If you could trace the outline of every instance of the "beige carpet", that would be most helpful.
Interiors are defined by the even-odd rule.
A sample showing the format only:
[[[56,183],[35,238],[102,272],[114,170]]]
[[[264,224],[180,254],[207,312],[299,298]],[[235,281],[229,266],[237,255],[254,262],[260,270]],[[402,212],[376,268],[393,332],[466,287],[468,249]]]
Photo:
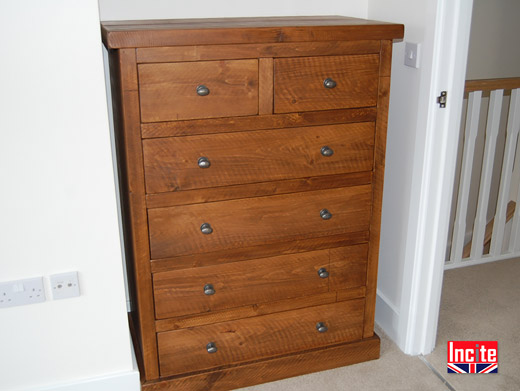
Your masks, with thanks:
[[[319,390],[328,391],[343,391],[347,390],[364,391],[431,391],[448,390],[437,376],[417,357],[408,356],[402,353],[392,341],[379,330],[375,330],[381,338],[381,356],[379,360],[371,361],[331,370],[320,372],[256,386],[240,389],[244,391],[313,391]]]
[[[518,355],[520,351],[520,258],[445,271],[436,350],[425,358],[448,382],[457,391],[491,390],[496,391],[520,390],[520,367]],[[498,340],[498,374],[446,374],[447,340]]]
[[[438,372],[448,384],[444,383],[419,357],[405,356],[381,330],[376,330],[381,338],[381,358],[378,360],[241,389],[243,391],[313,391],[317,390],[336,391],[352,390],[361,391],[441,391],[449,390],[462,391],[520,391],[520,366],[516,355],[520,350],[520,259],[515,259],[447,271],[445,275],[438,331],[437,346],[433,353],[425,357],[426,361]],[[447,374],[446,368],[447,340],[497,340],[499,348],[499,374]]]

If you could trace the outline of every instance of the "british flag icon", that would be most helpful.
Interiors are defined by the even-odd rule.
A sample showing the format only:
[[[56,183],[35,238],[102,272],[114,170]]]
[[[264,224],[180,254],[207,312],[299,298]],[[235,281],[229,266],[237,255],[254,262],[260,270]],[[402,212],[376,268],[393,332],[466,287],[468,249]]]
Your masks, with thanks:
[[[447,373],[468,374],[481,374],[498,373],[498,341],[448,341],[447,368]]]

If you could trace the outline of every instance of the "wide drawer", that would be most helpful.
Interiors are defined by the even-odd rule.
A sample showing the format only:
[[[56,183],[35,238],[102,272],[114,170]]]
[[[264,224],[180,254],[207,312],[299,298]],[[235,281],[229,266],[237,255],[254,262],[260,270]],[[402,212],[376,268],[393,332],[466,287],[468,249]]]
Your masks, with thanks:
[[[164,272],[155,274],[153,279],[155,310],[157,319],[187,315],[267,302],[312,295],[339,289],[345,289],[365,285],[368,245],[361,245],[279,256],[214,266]]]
[[[258,59],[246,60],[214,61],[179,63],[143,64],[138,66],[141,116],[141,122],[172,121],[186,119],[254,115],[258,113]]]
[[[147,193],[155,193],[248,183],[373,170],[374,122],[359,123],[247,132],[144,140],[143,145],[146,186]]]
[[[245,319],[161,333],[157,333],[160,369],[161,377],[211,368],[220,366],[300,351],[338,343],[362,339],[364,299],[348,301]],[[319,326],[322,332],[318,331]]]
[[[234,247],[240,247],[339,234],[368,231],[371,207],[372,193],[372,185],[358,186],[273,196],[262,197],[152,209],[148,210],[151,255],[152,259],[156,259],[221,250]]]
[[[274,59],[274,112],[279,113],[375,106],[377,102],[378,90],[379,62],[379,55],[351,55],[347,56],[335,56],[305,57]]]

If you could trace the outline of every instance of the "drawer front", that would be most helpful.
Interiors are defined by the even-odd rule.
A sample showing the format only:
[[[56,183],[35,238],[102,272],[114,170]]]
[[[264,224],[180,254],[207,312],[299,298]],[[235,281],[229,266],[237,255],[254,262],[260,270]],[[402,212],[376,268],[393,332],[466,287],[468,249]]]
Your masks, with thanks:
[[[214,61],[179,63],[149,64],[138,65],[141,113],[141,122],[172,121],[186,119],[190,119],[235,116],[254,115],[258,113],[258,60],[233,60],[229,61]]]
[[[279,113],[375,106],[377,102],[378,90],[379,62],[379,55],[352,55],[345,56],[301,57],[295,58],[275,59],[274,80],[274,113]],[[324,83],[326,79],[330,79],[328,83]]]
[[[292,311],[186,329],[177,330],[158,334],[159,363],[161,376],[167,376],[210,368],[304,350],[333,344],[361,339],[362,335],[364,307],[364,299],[349,301]],[[316,325],[321,322],[328,330],[319,333]],[[214,343],[213,354],[207,351],[213,347],[210,343]]]
[[[346,233],[368,231],[371,207],[372,191],[371,185],[359,186],[264,197],[253,198],[152,209],[148,210],[151,254],[153,259],[222,250],[234,247],[241,247]]]
[[[328,175],[372,170],[375,126],[373,122],[259,131],[145,140],[143,145],[146,185],[147,193],[154,193],[202,188],[324,175]]]
[[[158,273],[154,275],[153,281],[156,319],[181,316],[280,300],[312,295],[327,292],[331,289],[343,289],[365,285],[368,245],[356,246],[286,255],[220,265]]]

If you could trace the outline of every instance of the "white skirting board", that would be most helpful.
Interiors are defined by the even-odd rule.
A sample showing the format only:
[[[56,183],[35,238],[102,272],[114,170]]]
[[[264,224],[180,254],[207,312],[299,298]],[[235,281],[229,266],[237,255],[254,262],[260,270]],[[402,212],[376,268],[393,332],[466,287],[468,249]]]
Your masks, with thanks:
[[[139,373],[136,369],[131,371],[86,379],[64,384],[55,385],[43,388],[40,387],[26,390],[29,391],[110,391],[140,391],[141,387],[140,384]]]
[[[392,340],[397,342],[398,338],[399,323],[399,311],[391,301],[383,294],[377,289],[376,304],[375,321],[377,325],[383,329],[383,330]]]
[[[89,378],[82,379],[71,382],[57,384],[34,388],[25,389],[24,391],[140,391],[141,387],[140,376],[132,342],[130,341],[132,349],[132,359],[133,367],[131,371],[127,371]]]

